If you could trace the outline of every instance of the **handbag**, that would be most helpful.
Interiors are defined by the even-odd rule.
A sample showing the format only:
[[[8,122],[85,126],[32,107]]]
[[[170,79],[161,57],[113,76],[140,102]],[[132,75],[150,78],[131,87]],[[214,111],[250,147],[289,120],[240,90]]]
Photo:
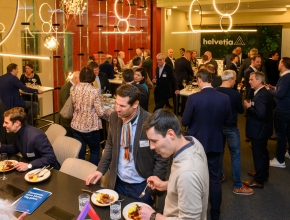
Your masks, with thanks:
[[[63,118],[68,119],[72,119],[73,117],[73,113],[74,111],[73,106],[72,97],[70,94],[69,98],[68,98],[60,112],[60,114]]]

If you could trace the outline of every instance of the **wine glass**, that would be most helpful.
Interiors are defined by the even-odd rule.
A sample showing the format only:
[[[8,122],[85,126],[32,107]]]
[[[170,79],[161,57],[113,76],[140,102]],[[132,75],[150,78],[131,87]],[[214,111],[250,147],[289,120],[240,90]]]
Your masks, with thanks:
[[[37,80],[38,79],[33,78],[32,81],[35,87],[36,84],[35,84]]]
[[[184,87],[185,89],[187,84],[186,80],[185,79],[184,81],[183,79],[182,84]]]
[[[2,169],[3,175],[4,176],[0,177],[0,179],[5,180],[8,178],[6,177],[4,169],[6,164],[8,161],[8,157],[6,153],[2,153],[0,154],[0,158]]]

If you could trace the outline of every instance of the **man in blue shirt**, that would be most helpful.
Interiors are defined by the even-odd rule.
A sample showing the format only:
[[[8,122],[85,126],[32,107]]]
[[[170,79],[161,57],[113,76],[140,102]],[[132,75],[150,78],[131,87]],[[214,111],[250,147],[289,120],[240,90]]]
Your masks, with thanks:
[[[147,188],[147,191],[144,197],[139,198],[139,196],[147,185],[146,180],[148,177],[154,175],[163,180],[165,179],[169,159],[163,158],[154,151],[150,150],[149,141],[144,130],[142,132],[142,125],[151,114],[139,107],[140,91],[136,87],[130,84],[121,85],[117,90],[116,105],[116,111],[110,115],[108,136],[103,155],[96,171],[87,177],[86,184],[89,185],[91,181],[95,184],[110,168],[109,180],[110,178],[109,188],[113,189],[119,193],[151,205],[153,204],[153,199],[157,192]]]
[[[276,86],[268,85],[266,87],[268,90],[274,97],[276,103],[276,107],[274,111],[274,126],[278,144],[277,147],[276,157],[270,160],[270,166],[275,167],[284,168],[286,167],[285,162],[286,143],[286,139],[290,142],[290,57],[283,57],[280,61],[279,65],[279,69],[281,74]],[[287,151],[288,155],[289,157],[289,153]]]

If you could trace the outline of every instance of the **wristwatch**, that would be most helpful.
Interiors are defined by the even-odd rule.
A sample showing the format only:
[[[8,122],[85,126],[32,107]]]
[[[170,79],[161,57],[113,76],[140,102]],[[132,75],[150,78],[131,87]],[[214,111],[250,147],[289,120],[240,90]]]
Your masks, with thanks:
[[[153,212],[150,217],[150,220],[155,220],[157,212]]]
[[[28,165],[28,169],[31,169],[32,168],[32,164],[30,162]]]

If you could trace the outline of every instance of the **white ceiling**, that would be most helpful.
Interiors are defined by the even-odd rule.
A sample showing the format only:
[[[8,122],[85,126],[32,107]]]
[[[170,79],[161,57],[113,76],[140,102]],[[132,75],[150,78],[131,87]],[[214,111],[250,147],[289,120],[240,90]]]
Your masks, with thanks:
[[[241,12],[245,12],[248,10],[250,11],[254,9],[259,9],[260,11],[258,12],[264,12],[262,11],[268,12],[270,8],[271,9],[273,10],[284,9],[286,12],[286,5],[290,5],[290,0],[241,0],[240,3],[239,9],[237,13]],[[157,0],[157,6],[159,7],[172,8],[173,6],[177,6],[177,10],[185,11],[188,12],[189,8],[190,5],[192,1],[190,0]],[[220,11],[224,13],[228,12],[229,13],[234,10],[237,6],[238,0],[215,0],[217,7]],[[207,12],[214,11],[213,2],[213,0],[200,0],[201,7],[203,12]],[[196,1],[193,6],[193,10],[198,9],[199,9],[199,5]],[[287,9],[290,10],[290,8]]]

